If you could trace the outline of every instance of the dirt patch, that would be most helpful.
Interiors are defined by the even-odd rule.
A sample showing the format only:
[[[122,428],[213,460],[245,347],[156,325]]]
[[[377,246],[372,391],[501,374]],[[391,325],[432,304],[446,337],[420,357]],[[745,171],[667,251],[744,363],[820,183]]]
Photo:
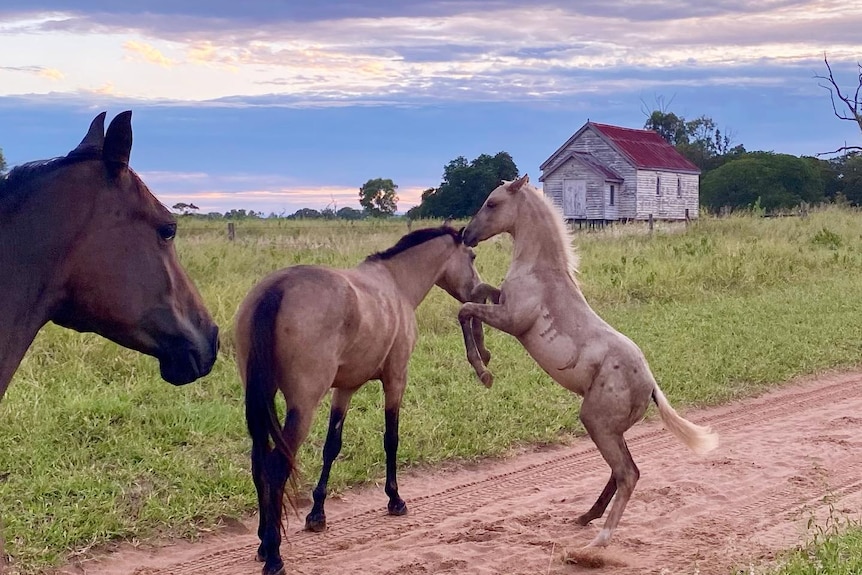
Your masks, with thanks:
[[[356,489],[327,504],[329,531],[317,534],[301,532],[302,520],[293,519],[282,551],[289,574],[465,573],[483,575],[611,573],[727,575],[733,568],[757,564],[805,541],[806,522],[813,517],[823,521],[831,509],[862,510],[862,383],[860,372],[820,378],[751,400],[685,414],[696,423],[712,425],[721,435],[721,446],[705,457],[692,454],[657,422],[638,424],[626,437],[642,477],[608,549],[585,554],[579,549],[593,538],[604,520],[580,528],[573,520],[595,501],[610,472],[588,438],[568,445],[462,469],[403,474],[399,482],[411,512],[405,517],[387,517],[382,489]],[[60,573],[74,575],[257,575],[261,566],[253,561],[257,543],[255,522],[194,544],[182,542],[151,550],[127,548],[97,559],[66,566]]]

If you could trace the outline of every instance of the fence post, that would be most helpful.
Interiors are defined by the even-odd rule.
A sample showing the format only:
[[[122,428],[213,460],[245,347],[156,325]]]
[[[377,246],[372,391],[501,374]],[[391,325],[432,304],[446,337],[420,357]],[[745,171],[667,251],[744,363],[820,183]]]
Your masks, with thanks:
[[[235,226],[234,222],[228,222],[227,233],[228,231],[228,240],[232,242],[235,238]]]
[[[654,214],[650,213],[648,219],[648,228],[650,232],[652,232],[654,227],[654,220],[653,215]]]
[[[687,207],[685,210],[685,220],[686,228],[690,223],[691,219],[690,218],[689,210]]]

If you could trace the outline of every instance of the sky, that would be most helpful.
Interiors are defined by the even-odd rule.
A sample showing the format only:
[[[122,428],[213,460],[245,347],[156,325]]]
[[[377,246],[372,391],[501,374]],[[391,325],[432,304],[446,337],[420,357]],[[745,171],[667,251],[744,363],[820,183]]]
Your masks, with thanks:
[[[202,213],[240,209],[288,215],[301,208],[359,208],[358,190],[369,178],[391,178],[398,186],[400,213],[417,204],[422,190],[440,185],[445,164],[456,158],[508,151],[521,171],[538,183],[539,165],[588,120],[641,129],[650,111],[659,108],[691,119],[705,114],[747,149],[813,156],[862,139],[857,126],[834,116],[828,92],[818,85],[825,53],[842,87],[855,90],[862,53],[862,3],[825,0],[646,0],[522,1],[506,0],[221,0],[116,2],[112,0],[4,0],[0,6],[0,146],[9,165],[63,155],[77,145],[95,114],[133,109],[134,144],[130,163],[164,204],[195,203]]]

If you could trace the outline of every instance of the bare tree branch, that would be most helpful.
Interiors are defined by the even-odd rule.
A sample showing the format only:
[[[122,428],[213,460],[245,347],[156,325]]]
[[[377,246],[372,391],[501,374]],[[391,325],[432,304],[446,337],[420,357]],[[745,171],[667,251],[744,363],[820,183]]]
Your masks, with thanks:
[[[855,151],[862,152],[862,146],[849,146],[845,145],[845,146],[840,147],[833,151],[817,153],[816,157],[835,154],[843,152],[853,152]]]
[[[839,119],[856,122],[862,132],[862,99],[859,98],[862,91],[862,62],[857,62],[858,72],[858,82],[853,95],[843,92],[835,79],[833,71],[825,53],[824,60],[828,75],[815,74],[815,79],[822,80],[817,84],[829,92],[834,115]],[[849,146],[845,145],[831,152],[817,154],[818,156],[850,151],[862,151],[862,146]],[[844,103],[842,107],[838,102]],[[842,110],[845,106],[847,111]]]
[[[815,78],[828,82],[828,84],[818,83],[819,86],[829,91],[835,115],[840,119],[853,121],[857,123],[862,131],[862,114],[860,114],[860,107],[862,107],[862,100],[860,100],[860,90],[862,90],[862,63],[856,63],[859,69],[858,80],[858,85],[852,98],[849,94],[845,95],[836,81],[831,67],[826,56],[824,56],[824,62],[828,72],[828,76],[815,75]],[[846,105],[850,115],[838,111],[838,107],[835,100],[836,96],[840,100]]]

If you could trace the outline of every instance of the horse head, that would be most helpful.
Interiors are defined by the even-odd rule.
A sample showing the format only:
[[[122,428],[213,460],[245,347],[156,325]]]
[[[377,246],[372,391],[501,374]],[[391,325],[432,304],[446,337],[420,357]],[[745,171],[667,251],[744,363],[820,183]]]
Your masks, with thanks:
[[[523,201],[524,193],[535,190],[529,183],[529,178],[526,174],[522,177],[513,181],[504,181],[491,192],[479,210],[473,217],[463,232],[464,242],[469,246],[476,246],[479,242],[504,232],[511,232],[518,217],[519,208]]]
[[[473,290],[481,283],[481,279],[475,267],[475,252],[463,242],[463,228],[454,237],[456,241],[453,252],[447,260],[440,275],[437,280],[436,285],[440,287],[461,303],[470,301]]]
[[[62,326],[79,331],[95,332],[119,344],[158,358],[163,379],[175,385],[189,383],[209,373],[216,358],[218,346],[218,330],[189,276],[179,263],[174,244],[177,224],[170,212],[155,198],[141,179],[128,165],[132,144],[131,111],[117,115],[104,133],[104,112],[95,118],[81,144],[66,157],[71,161],[47,180],[45,185],[57,187],[56,193],[74,197],[74,204],[82,207],[72,217],[78,217],[75,234],[67,243],[59,272],[55,275],[61,295],[49,319]]]

